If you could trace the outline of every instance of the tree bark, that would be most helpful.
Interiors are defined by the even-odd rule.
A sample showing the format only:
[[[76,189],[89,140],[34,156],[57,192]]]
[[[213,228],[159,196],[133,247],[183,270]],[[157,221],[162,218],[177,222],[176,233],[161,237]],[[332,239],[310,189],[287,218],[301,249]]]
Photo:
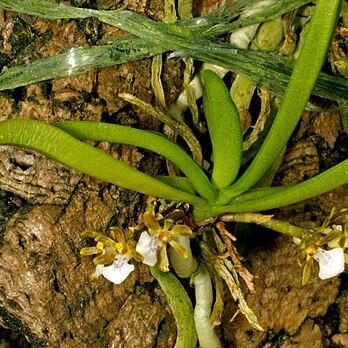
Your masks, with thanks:
[[[145,198],[138,194],[96,180],[69,169],[36,153],[13,147],[1,146],[0,150],[1,224],[0,283],[0,325],[26,337],[34,346],[63,347],[170,347],[175,340],[175,325],[162,294],[154,284],[147,267],[139,265],[122,285],[116,286],[101,277],[93,281],[89,279],[95,269],[90,257],[81,258],[79,250],[89,243],[79,235],[86,230],[106,231],[111,224],[124,227],[136,225],[140,213],[144,210]],[[65,78],[40,83],[0,94],[1,104],[0,119],[15,118],[38,119],[51,123],[60,120],[82,120],[105,121],[157,130],[159,123],[139,110],[134,109],[119,98],[118,93],[127,91],[148,102],[154,101],[150,84],[151,60],[139,62],[93,71],[77,77]],[[2,11],[3,56],[8,64],[21,64],[42,56],[50,56],[71,48],[95,44],[104,35],[121,34],[120,30],[98,23],[92,19],[77,21],[50,21],[39,18]],[[95,145],[132,166],[152,175],[161,167],[161,161],[156,157],[132,147],[101,143]],[[97,1],[100,9],[109,9],[126,5],[130,9],[145,14],[149,12],[159,19],[163,16],[163,3],[158,1],[127,1],[125,5],[114,1]],[[176,80],[168,77],[170,66],[164,70],[166,87],[170,89],[174,98],[180,85],[181,74],[177,74],[179,64],[171,61],[172,71],[176,72]],[[75,2],[76,6],[89,6],[89,1]]]
[[[174,319],[167,305],[163,294],[150,275],[147,267],[137,263],[135,271],[120,285],[114,285],[101,277],[91,282],[90,274],[95,270],[91,258],[80,256],[79,249],[90,244],[81,238],[81,232],[87,230],[104,231],[115,225],[126,228],[137,224],[139,216],[145,209],[146,197],[80,174],[35,153],[14,147],[0,146],[0,325],[24,337],[34,346],[78,348],[89,347],[174,347],[176,331]],[[320,281],[315,274],[307,286],[301,287],[301,269],[297,264],[297,248],[288,238],[278,237],[256,228],[244,254],[249,269],[255,276],[256,293],[247,295],[248,302],[258,317],[264,332],[253,331],[241,315],[230,321],[237,309],[229,293],[225,293],[226,308],[218,331],[224,347],[320,347],[348,341],[348,316],[347,277],[343,274],[340,279]],[[61,120],[85,120],[109,122],[154,130],[160,130],[160,124],[150,116],[126,103],[117,96],[122,92],[132,93],[148,103],[155,103],[150,83],[151,60],[144,60],[89,72],[80,76],[53,80],[0,93],[0,121],[10,118],[39,119],[51,123]],[[123,34],[120,30],[100,23],[94,19],[50,21],[2,10],[0,21],[2,36],[0,63],[7,66],[22,64],[40,57],[50,56],[77,47],[98,44],[103,36]],[[305,179],[347,157],[347,137],[342,130],[338,113],[306,114],[292,142],[276,179],[278,184],[284,185]],[[333,206],[338,208],[348,207],[348,185],[314,200],[273,212],[279,217],[300,225],[316,226],[325,219]],[[94,143],[98,147],[151,175],[162,170],[164,163],[158,157],[133,147],[102,143]],[[68,2],[75,6],[96,6],[100,9],[127,8],[161,20],[164,14],[163,0],[96,0],[73,0]],[[168,104],[177,98],[182,85],[182,67],[179,60],[172,59],[165,62],[162,77]],[[195,14],[206,13],[224,1],[194,1]]]

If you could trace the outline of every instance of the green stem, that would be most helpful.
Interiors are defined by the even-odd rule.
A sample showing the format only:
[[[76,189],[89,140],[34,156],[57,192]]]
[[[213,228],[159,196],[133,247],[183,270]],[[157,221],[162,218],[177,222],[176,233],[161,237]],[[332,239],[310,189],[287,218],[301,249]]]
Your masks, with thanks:
[[[162,135],[157,133],[123,126],[96,122],[78,121],[63,122],[56,123],[56,126],[76,138],[83,140],[90,140],[114,142],[141,147],[157,153],[165,157],[174,163],[187,177],[195,189],[200,195],[208,200],[213,200],[216,195],[213,188],[208,179],[201,169],[190,157],[185,151]]]
[[[287,143],[301,116],[311,93],[318,75],[325,60],[327,53],[340,11],[341,0],[319,0],[308,31],[307,36],[294,67],[289,83],[277,115],[273,125],[261,148],[250,165],[239,180],[228,190],[225,193],[231,198],[244,192],[254,185],[267,171]]]
[[[15,145],[38,151],[51,158],[63,164],[104,181],[108,182],[148,195],[152,195],[175,201],[190,202],[195,205],[206,205],[205,201],[201,198],[180,190],[174,188],[161,182],[150,176],[140,172],[100,150],[77,140],[68,134],[57,128],[42,122],[33,120],[16,120],[13,119],[0,122],[0,144]]]
[[[253,213],[248,213],[240,214],[230,214],[222,215],[220,220],[227,222],[253,223],[260,225],[278,232],[286,235],[302,239],[310,230],[296,226],[295,226],[285,221],[275,219],[271,216],[266,216],[261,214]]]
[[[177,325],[177,336],[175,348],[196,348],[197,337],[194,320],[192,304],[187,293],[177,278],[171,272],[161,272],[156,266],[150,268],[151,273],[158,282],[166,296],[169,305],[175,318]]]

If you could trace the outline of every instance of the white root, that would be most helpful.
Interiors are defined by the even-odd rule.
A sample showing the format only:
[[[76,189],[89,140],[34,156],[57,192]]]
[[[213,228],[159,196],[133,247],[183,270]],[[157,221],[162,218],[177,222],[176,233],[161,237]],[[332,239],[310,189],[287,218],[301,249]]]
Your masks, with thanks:
[[[210,318],[213,301],[213,291],[211,279],[209,273],[204,265],[201,265],[197,274],[194,279],[195,295],[196,301],[196,305],[194,311],[194,319],[198,338],[201,348],[221,348],[222,346],[216,333],[213,327],[210,322]]]

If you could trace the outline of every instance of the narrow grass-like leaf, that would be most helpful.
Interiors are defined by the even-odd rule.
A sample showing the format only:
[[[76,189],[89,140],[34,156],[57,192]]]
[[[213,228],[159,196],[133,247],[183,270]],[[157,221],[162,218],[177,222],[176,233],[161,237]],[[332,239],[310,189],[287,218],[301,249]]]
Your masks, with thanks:
[[[68,53],[54,57],[39,60],[27,65],[8,69],[0,75],[0,89],[9,89],[44,80],[69,75],[74,75],[93,69],[152,56],[167,51],[179,51],[185,55],[190,55],[201,60],[221,65],[234,72],[244,74],[252,78],[257,84],[269,89],[277,94],[282,95],[288,82],[292,67],[281,57],[260,52],[233,49],[228,45],[210,41],[202,33],[208,20],[209,26],[222,20],[224,24],[234,18],[233,12],[228,5],[224,11],[219,10],[214,14],[207,17],[192,19],[192,26],[185,24],[186,30],[180,25],[191,21],[179,22],[175,24],[158,23],[136,13],[121,10],[111,11],[100,11],[71,7],[42,0],[33,1],[11,0],[0,0],[0,5],[16,11],[48,18],[80,18],[95,17],[105,22],[137,35],[120,39],[116,45],[75,49]],[[328,99],[342,100],[346,98],[346,91],[348,87],[348,81],[343,79],[326,75],[321,75],[312,93]],[[257,12],[246,18],[253,18],[256,22],[268,19],[266,12],[258,17]],[[237,6],[237,12],[242,9],[244,5],[250,2],[241,1],[231,7]],[[289,0],[285,0],[283,5],[289,6]],[[239,19],[233,24],[239,27]],[[219,12],[223,14],[219,19]]]
[[[307,0],[283,0],[280,2],[277,0],[238,0],[231,4],[228,4],[219,8],[215,11],[203,17],[180,21],[176,25],[189,28],[201,36],[216,36],[228,33],[238,28],[249,25],[266,21],[280,16],[305,4],[311,2]],[[127,11],[118,10],[110,11],[97,10],[81,8],[59,4],[46,0],[31,0],[23,2],[22,0],[0,0],[0,6],[19,12],[51,19],[59,19],[64,18],[68,19],[79,18],[96,17],[101,21],[119,27],[124,30],[130,32],[129,27],[133,24],[124,22]],[[244,11],[248,14],[239,19],[238,18]],[[187,6],[184,1],[180,6],[182,7]]]
[[[115,44],[103,46],[96,46],[88,48],[72,48],[66,53],[56,55],[51,57],[39,59],[27,64],[13,67],[4,70],[0,76],[0,90],[12,89],[18,87],[46,80],[64,76],[72,76],[81,74],[94,69],[111,66],[141,59],[154,55],[163,51],[159,46],[152,45],[146,46],[136,36],[127,36],[119,38]]]
[[[99,46],[87,48],[75,48],[68,52],[51,57],[38,59],[30,63],[5,69],[0,76],[0,90],[6,90],[58,77],[78,75],[94,69],[116,65],[129,61],[133,61],[154,56],[165,51],[161,46],[150,43],[144,44],[145,39],[134,36],[119,37],[118,43],[106,46]],[[283,95],[292,70],[291,64],[285,59],[276,55],[262,52],[233,49],[227,45],[215,43],[213,53],[203,47],[200,51],[189,51],[181,52],[185,55],[192,55],[201,60],[223,66],[234,72],[243,74],[249,77],[259,86],[269,90],[279,96]],[[346,100],[348,85],[348,81],[342,78],[336,77],[321,73],[311,94],[321,97],[334,100]]]
[[[212,36],[216,36],[231,32],[239,28],[267,21],[276,18],[301,6],[312,1],[304,0],[262,0],[256,1],[252,0],[242,1],[239,0],[229,5],[227,5],[220,11],[213,12],[207,19],[210,23],[210,27],[203,32],[204,35]],[[217,23],[213,25],[212,19],[217,16]],[[239,19],[232,21],[232,19],[236,18],[240,17]]]
[[[94,48],[83,48],[75,49],[73,55],[65,54],[50,58],[46,61],[42,60],[20,67],[11,68],[3,72],[0,78],[0,89],[8,89],[60,76],[71,75],[85,72],[91,69],[112,65],[113,58],[115,64],[152,56],[167,51],[179,51],[183,54],[192,55],[197,59],[221,65],[235,72],[245,74],[250,77],[259,85],[263,83],[264,87],[269,88],[278,95],[282,95],[288,82],[292,67],[288,65],[283,58],[265,53],[231,49],[228,45],[221,44],[208,40],[209,35],[203,35],[204,31],[210,28],[215,24],[223,23],[220,28],[232,20],[249,4],[258,5],[255,1],[240,0],[208,16],[172,24],[158,23],[136,13],[121,10],[111,11],[99,11],[72,7],[43,0],[30,1],[14,0],[0,0],[0,5],[15,11],[54,19],[61,18],[81,18],[94,17],[138,36],[138,39],[131,37],[121,39],[116,45]],[[348,82],[343,79],[322,75],[312,93],[326,98],[338,100],[345,99]],[[279,8],[273,13],[278,16],[287,11],[301,5],[302,1],[283,0],[280,5],[271,1],[270,14],[276,8]],[[268,17],[267,10],[263,8],[261,13],[255,12],[241,20],[250,19],[254,21],[243,24],[251,24],[264,21],[273,17]],[[239,19],[232,23],[237,28],[243,25]],[[265,1],[261,0],[259,7]],[[225,33],[229,30],[216,33]]]

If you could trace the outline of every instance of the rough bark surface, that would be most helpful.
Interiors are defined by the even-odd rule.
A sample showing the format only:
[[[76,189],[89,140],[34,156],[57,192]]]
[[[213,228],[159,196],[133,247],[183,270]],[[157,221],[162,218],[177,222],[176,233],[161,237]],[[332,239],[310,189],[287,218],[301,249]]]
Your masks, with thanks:
[[[145,266],[137,265],[136,270],[119,287],[101,278],[91,282],[89,276],[94,267],[90,258],[81,258],[79,250],[88,244],[79,236],[83,230],[105,231],[110,224],[123,227],[135,225],[145,205],[145,198],[137,194],[82,175],[32,152],[12,147],[2,146],[0,152],[0,322],[4,329],[0,333],[0,347],[65,347],[69,348],[98,347],[173,347],[175,342],[175,323],[163,295]],[[251,348],[256,347],[321,347],[333,344],[348,346],[348,313],[347,278],[345,274],[333,280],[320,281],[315,274],[306,287],[301,286],[301,270],[297,265],[296,247],[288,238],[276,236],[267,231],[257,229],[253,232],[258,235],[244,253],[247,266],[255,276],[256,293],[246,298],[258,317],[265,332],[254,332],[240,313],[230,322],[237,308],[226,291],[226,307],[219,333],[225,347]],[[117,97],[120,92],[129,92],[148,102],[153,102],[153,93],[150,86],[150,59],[91,72],[77,77],[59,79],[0,93],[0,120],[11,118],[38,119],[52,123],[61,120],[82,120],[105,121],[155,130],[160,129],[157,121]],[[40,57],[53,55],[71,48],[96,44],[105,35],[122,35],[121,31],[91,19],[76,21],[52,21],[0,11],[0,63],[7,66],[22,64]],[[300,181],[314,175],[347,157],[347,139],[342,130],[338,114],[324,112],[316,114],[306,114],[293,139],[276,179],[277,183],[282,185]],[[277,211],[276,215],[300,225],[318,226],[326,217],[332,207],[348,207],[348,187],[346,186],[316,199]],[[71,0],[72,5],[104,9],[127,8],[157,19],[163,19],[163,0],[95,0]],[[98,143],[98,147],[148,173],[159,171],[164,164],[159,158],[132,147]],[[163,79],[168,103],[176,99],[182,83],[181,63],[170,59],[164,66]],[[195,14],[205,13],[216,7],[222,1],[194,1]]]
[[[1,222],[0,289],[0,321],[3,327],[10,329],[18,335],[23,335],[35,346],[64,347],[165,347],[172,346],[175,339],[175,326],[161,293],[157,289],[146,267],[140,267],[120,286],[115,286],[101,278],[94,282],[88,279],[94,268],[90,258],[80,258],[79,249],[87,244],[79,235],[85,230],[105,231],[113,220],[122,226],[133,225],[143,207],[144,197],[81,175],[35,153],[12,147],[2,146],[0,150]],[[131,93],[149,102],[153,101],[150,85],[150,59],[140,62],[94,71],[77,77],[57,79],[8,92],[1,93],[1,119],[13,118],[38,119],[52,123],[58,120],[103,120],[155,129],[159,124],[144,113],[136,111],[117,96],[121,92]],[[10,12],[2,12],[2,57],[12,64],[20,64],[44,56],[54,55],[72,47],[87,46],[105,35],[110,35],[113,28],[101,25],[94,20],[78,21],[46,21],[39,18],[18,15]],[[131,147],[106,144],[101,143],[97,146],[137,168],[153,174],[160,166],[160,161]],[[140,12],[159,19],[163,16],[162,2],[154,1],[132,2],[98,1],[98,7],[102,9],[125,7]],[[75,2],[75,6],[89,6],[89,1]],[[175,94],[178,88],[167,86]]]

